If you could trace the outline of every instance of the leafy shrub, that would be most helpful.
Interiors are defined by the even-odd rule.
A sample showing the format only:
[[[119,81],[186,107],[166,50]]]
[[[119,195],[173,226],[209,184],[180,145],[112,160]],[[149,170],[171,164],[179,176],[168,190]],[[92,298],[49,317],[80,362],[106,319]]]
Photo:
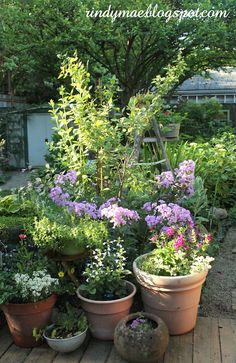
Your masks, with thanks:
[[[173,143],[166,146],[172,167],[176,167],[180,161],[187,159],[191,159],[195,161],[196,164],[195,175],[199,176],[203,179],[209,201],[214,205],[229,208],[235,204],[236,198],[236,148],[235,135],[231,132],[224,132],[222,135],[215,137],[208,141],[191,142]]]
[[[180,112],[185,118],[185,122],[181,126],[181,132],[188,136],[186,137],[193,140],[198,137],[205,138],[209,138],[213,136],[218,132],[228,126],[228,121],[224,119],[224,115],[222,111],[222,106],[216,99],[212,98],[212,99],[207,100],[203,103],[187,102],[180,107]]]

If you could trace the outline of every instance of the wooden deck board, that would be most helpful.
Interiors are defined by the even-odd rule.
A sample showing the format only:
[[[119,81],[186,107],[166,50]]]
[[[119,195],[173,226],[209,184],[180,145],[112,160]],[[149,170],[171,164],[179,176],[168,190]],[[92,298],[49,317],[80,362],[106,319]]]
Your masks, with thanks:
[[[221,344],[222,363],[236,363],[236,320],[234,319],[219,319],[220,344]]]
[[[205,362],[210,363],[221,363],[220,342],[219,343],[218,319],[214,318],[208,318],[199,318],[195,329],[194,330],[193,359],[193,363]]]
[[[192,363],[193,347],[193,332],[190,332],[190,333],[182,335],[176,336],[171,336],[170,339],[169,345],[165,354],[164,359],[164,363]]]
[[[226,319],[204,318],[199,317],[195,330],[187,334],[171,337],[169,346],[165,355],[158,363],[236,363],[236,319]],[[119,356],[112,342],[99,341],[88,337],[86,341],[81,348],[74,352],[69,354],[60,354],[55,352],[45,345],[32,349],[25,349],[17,347],[13,344],[9,333],[6,327],[0,328],[0,363],[128,363]]]

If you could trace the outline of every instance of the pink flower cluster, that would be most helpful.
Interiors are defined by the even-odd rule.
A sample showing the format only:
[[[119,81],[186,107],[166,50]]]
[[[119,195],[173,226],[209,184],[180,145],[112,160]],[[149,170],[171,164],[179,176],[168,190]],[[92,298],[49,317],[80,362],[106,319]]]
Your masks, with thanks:
[[[187,196],[193,195],[194,191],[193,182],[194,184],[194,175],[195,165],[194,161],[190,160],[185,160],[179,164],[179,167],[175,169],[173,173],[170,171],[164,172],[159,175],[155,178],[159,189],[163,189],[166,191],[174,192],[178,194],[183,193]]]
[[[129,224],[133,221],[137,221],[140,218],[137,212],[133,210],[130,210],[126,208],[120,207],[116,204],[113,204],[105,208],[100,209],[101,218],[106,218],[113,224],[113,228],[124,225]]]

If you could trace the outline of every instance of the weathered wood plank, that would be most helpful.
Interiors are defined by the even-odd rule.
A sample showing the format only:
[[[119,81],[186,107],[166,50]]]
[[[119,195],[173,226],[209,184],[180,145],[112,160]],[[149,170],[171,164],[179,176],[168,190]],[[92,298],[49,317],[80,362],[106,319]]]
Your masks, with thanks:
[[[53,359],[57,353],[47,346],[46,345],[42,345],[44,346],[38,347],[33,349],[24,362],[25,363],[50,363],[54,360]]]
[[[208,318],[204,317],[204,318],[199,317],[196,327],[194,330],[194,340],[193,359],[193,363],[205,362],[210,363],[221,363],[220,343],[219,341],[218,320],[215,318]]]
[[[8,329],[6,325],[5,326],[1,328],[0,333],[0,358],[10,346],[12,343],[12,339]]]
[[[101,341],[93,339],[92,339],[88,345],[88,346],[80,362],[81,363],[105,363],[108,357],[112,347],[113,343],[114,342],[106,341]]]
[[[113,346],[107,361],[106,363],[127,363],[127,361],[122,358],[118,353],[115,347],[116,346]]]
[[[193,345],[193,332],[189,332],[189,333],[183,335],[173,336],[170,337],[170,342],[164,357],[164,363],[192,363]],[[206,361],[203,362],[206,363]]]
[[[0,363],[23,363],[28,355],[30,353],[31,349],[27,349],[18,347],[14,344],[12,344],[9,349],[5,352],[0,359]]]
[[[87,347],[89,342],[89,338],[87,337],[85,341],[80,348],[79,348],[75,351],[71,353],[64,354],[60,353],[59,352],[55,358],[54,357],[53,363],[79,363]]]
[[[222,363],[235,363],[236,361],[236,320],[232,319],[219,319],[220,344],[221,344]]]

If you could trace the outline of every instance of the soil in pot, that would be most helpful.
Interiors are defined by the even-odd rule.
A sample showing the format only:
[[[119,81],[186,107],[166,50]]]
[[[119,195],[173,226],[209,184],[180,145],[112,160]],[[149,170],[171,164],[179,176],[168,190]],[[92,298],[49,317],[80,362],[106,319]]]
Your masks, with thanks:
[[[169,341],[169,335],[167,327],[163,320],[152,314],[146,313],[142,313],[140,318],[140,313],[136,313],[127,316],[120,321],[115,329],[114,340],[115,347],[121,356],[129,362],[134,363],[156,363],[164,354],[167,348]],[[142,328],[142,323],[139,323],[140,319],[150,323],[147,329],[147,323]]]
[[[43,343],[39,341],[37,342],[33,336],[33,328],[42,329],[47,326],[52,314],[52,310],[54,305],[56,301],[56,295],[52,295],[47,299],[35,303],[21,304],[7,304],[2,306],[2,309],[5,315],[14,343],[18,346],[25,348],[29,348],[38,346]]]

